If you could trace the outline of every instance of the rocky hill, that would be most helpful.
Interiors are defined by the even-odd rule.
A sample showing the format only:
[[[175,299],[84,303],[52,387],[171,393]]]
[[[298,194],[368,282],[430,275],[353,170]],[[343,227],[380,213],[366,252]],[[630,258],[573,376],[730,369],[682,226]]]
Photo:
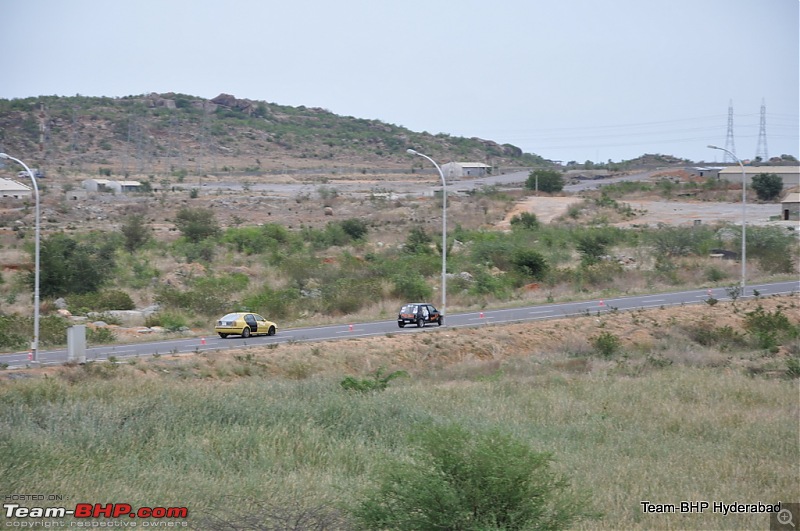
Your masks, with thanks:
[[[0,149],[25,160],[30,166],[43,169],[50,175],[152,176],[160,178],[224,173],[253,175],[318,170],[329,173],[339,171],[367,173],[406,171],[425,162],[408,157],[406,149],[411,146],[441,161],[462,160],[506,167],[522,167],[549,163],[537,155],[524,153],[516,146],[481,139],[419,133],[381,121],[339,116],[320,108],[294,107],[239,98],[224,93],[210,100],[182,94],[169,93],[132,96],[120,98],[44,96],[0,101]]]

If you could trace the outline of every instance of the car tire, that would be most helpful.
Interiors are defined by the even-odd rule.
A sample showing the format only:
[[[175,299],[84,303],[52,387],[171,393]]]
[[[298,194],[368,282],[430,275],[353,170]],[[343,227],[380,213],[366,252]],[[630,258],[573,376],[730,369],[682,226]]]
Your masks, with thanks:
[[[400,328],[404,328],[405,324],[405,322],[398,322],[398,327]]]
[[[423,320],[420,318],[418,318],[416,322],[416,324],[418,328],[423,327]]]
[[[229,336],[228,335],[227,333],[219,333],[220,338],[225,339]]]
[[[245,327],[242,331],[241,337],[246,338],[250,337],[251,333],[251,331],[249,327]]]
[[[443,320],[442,316],[439,316],[437,320],[437,324],[438,326],[442,326],[443,322]]]
[[[270,326],[267,334],[268,336],[272,336],[275,335],[276,331],[275,327],[274,326]]]

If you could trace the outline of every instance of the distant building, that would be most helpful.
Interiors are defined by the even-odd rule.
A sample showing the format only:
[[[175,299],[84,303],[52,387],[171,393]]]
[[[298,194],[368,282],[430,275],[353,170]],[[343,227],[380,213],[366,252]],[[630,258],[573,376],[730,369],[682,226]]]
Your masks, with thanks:
[[[484,177],[491,173],[491,166],[482,163],[462,162],[452,162],[444,164],[441,168],[445,178],[476,177]]]
[[[691,171],[696,175],[700,177],[704,177],[712,179],[719,179],[719,172],[726,167],[698,167],[700,166],[691,168]],[[741,176],[741,169],[739,173]]]
[[[784,189],[800,186],[800,166],[744,166],[745,177],[747,185],[752,184],[752,178],[757,175],[770,173],[778,175],[782,180]],[[719,171],[719,178],[732,182],[736,182],[741,183],[742,177],[742,170],[740,166],[736,165],[731,165]]]
[[[94,192],[111,192],[115,194],[119,194],[129,192],[141,191],[141,183],[138,181],[119,181],[103,179],[87,179],[82,182],[82,187],[86,190]]]
[[[790,192],[781,202],[781,206],[782,214],[781,219],[785,221],[800,221],[800,192]]]
[[[33,189],[31,187],[10,179],[0,178],[0,197],[7,197],[19,199],[32,197],[33,193]]]

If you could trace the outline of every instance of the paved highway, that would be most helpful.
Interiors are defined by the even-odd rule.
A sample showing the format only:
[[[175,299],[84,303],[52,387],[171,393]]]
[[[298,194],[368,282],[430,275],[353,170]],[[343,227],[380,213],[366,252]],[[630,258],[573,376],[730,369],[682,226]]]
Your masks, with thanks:
[[[202,338],[198,337],[147,342],[131,344],[119,344],[87,348],[86,361],[107,359],[112,356],[119,360],[127,358],[160,354],[196,353],[292,342],[317,342],[395,334],[428,333],[440,328],[435,325],[429,325],[421,329],[411,326],[400,329],[395,320],[370,322],[279,330],[277,335],[246,338],[230,337],[224,340],[215,335]],[[694,290],[598,300],[592,300],[453,314],[447,316],[443,327],[448,329],[517,322],[532,322],[540,320],[599,314],[608,312],[703,303],[711,296],[721,301],[731,300],[728,288],[707,288]],[[800,292],[800,281],[750,285],[746,291],[747,298],[754,297],[754,289],[762,296],[781,294],[795,294]],[[0,355],[0,362],[11,368],[20,368],[30,364],[27,351]],[[38,360],[41,365],[54,365],[67,361],[67,350],[39,351]]]

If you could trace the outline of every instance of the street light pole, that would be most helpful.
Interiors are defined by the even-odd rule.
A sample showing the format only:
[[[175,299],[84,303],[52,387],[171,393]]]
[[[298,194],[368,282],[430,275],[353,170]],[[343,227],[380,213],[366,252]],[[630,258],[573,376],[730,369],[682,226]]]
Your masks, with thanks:
[[[708,145],[707,148],[723,151],[730,155],[740,165],[742,176],[742,227],[741,250],[741,281],[742,295],[745,295],[746,281],[746,175],[743,163],[736,155],[727,149],[712,145]]]
[[[440,176],[442,184],[442,198],[443,202],[442,209],[443,224],[442,229],[442,261],[441,284],[442,288],[441,299],[441,313],[442,317],[446,317],[446,266],[447,244],[447,220],[446,216],[447,198],[446,181],[443,173],[439,165],[430,157],[426,155],[409,148],[406,153],[420,156],[431,162],[436,168]]]
[[[39,294],[40,276],[40,203],[38,185],[33,173],[27,165],[20,160],[5,153],[0,153],[0,159],[6,159],[14,161],[22,166],[29,175],[32,182],[35,199],[35,249],[34,282],[34,337],[31,346],[31,362],[38,362],[39,330],[40,292]]]

